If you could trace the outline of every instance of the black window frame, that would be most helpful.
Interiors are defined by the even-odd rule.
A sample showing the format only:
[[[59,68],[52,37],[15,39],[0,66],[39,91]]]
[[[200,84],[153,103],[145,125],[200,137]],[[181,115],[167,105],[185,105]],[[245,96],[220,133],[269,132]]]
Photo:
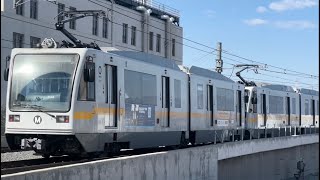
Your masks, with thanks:
[[[38,19],[38,4],[37,0],[30,0],[30,18],[34,19]]]
[[[136,46],[136,28],[137,27],[133,26],[131,28],[131,45]]]
[[[156,52],[161,53],[161,34],[157,34],[156,41]]]
[[[95,15],[94,17],[93,15],[92,29],[92,35],[98,36],[98,29],[99,19],[97,15]]]
[[[174,39],[172,39],[172,56],[176,56],[176,40]]]
[[[35,46],[39,43],[41,43],[41,38],[36,37],[32,36],[30,36],[30,46],[31,48],[35,48],[38,46]]]
[[[154,34],[151,30],[149,33],[149,50],[152,51],[153,51],[153,38]]]
[[[107,39],[108,37],[108,20],[109,22],[108,18],[104,17],[103,18],[102,33],[102,37]]]
[[[26,0],[22,0],[18,1],[20,0],[15,0],[15,3],[19,2],[18,6],[15,7],[16,11],[16,14],[19,15],[24,16],[24,1]]]
[[[60,16],[60,13],[64,11],[65,11],[65,4],[61,3],[58,3],[58,22],[62,22],[60,21],[64,20],[64,16]]]
[[[23,48],[24,46],[24,34],[19,33],[15,32],[13,32],[13,48]],[[19,40],[21,42],[16,42]]]
[[[76,29],[76,20],[73,20],[69,21],[69,29],[77,30]],[[71,11],[75,11],[78,10],[74,7],[70,6],[69,9]],[[70,18],[74,16],[75,15],[70,15]]]
[[[127,44],[128,42],[128,25],[129,24],[123,23],[123,28],[122,39],[122,43],[123,43]]]

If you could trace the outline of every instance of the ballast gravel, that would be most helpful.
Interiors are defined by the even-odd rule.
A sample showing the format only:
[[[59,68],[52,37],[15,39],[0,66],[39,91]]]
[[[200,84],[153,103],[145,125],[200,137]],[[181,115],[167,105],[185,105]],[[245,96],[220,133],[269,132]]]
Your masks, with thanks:
[[[42,156],[38,156],[32,155],[36,152],[32,151],[21,151],[19,152],[13,152],[1,153],[1,162],[16,161],[32,159],[38,159],[43,158]]]

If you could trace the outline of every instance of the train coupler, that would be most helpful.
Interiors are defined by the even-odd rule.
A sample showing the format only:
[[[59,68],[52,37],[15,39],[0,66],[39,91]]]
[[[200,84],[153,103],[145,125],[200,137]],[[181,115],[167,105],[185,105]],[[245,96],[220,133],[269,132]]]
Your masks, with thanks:
[[[31,138],[29,139],[21,139],[21,149],[26,150],[36,150],[40,151],[45,149],[45,140],[36,138]]]

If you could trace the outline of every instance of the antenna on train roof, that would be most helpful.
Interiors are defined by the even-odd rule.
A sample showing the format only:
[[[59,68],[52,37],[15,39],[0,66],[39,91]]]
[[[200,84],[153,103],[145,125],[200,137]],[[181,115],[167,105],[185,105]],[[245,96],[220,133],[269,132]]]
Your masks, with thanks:
[[[259,68],[259,65],[247,64],[237,64],[239,65],[235,65],[235,67],[244,67],[244,68],[236,73],[236,77],[237,75],[246,86],[256,86],[255,82],[251,81],[250,82],[245,80],[245,79],[239,74],[243,71],[247,69],[253,68],[253,70],[256,74],[258,73],[257,68]]]
[[[106,13],[104,11],[100,10],[86,10],[78,11],[72,10],[70,11],[63,11],[58,15],[58,21],[55,25],[56,29],[60,31],[71,40],[74,44],[73,46],[73,44],[66,41],[62,41],[62,46],[68,47],[85,48],[92,48],[96,49],[101,50],[99,46],[94,42],[92,42],[89,44],[83,43],[64,28],[64,24],[68,22],[83,18],[89,16],[101,16],[105,17],[106,15]],[[69,19],[63,20],[63,18],[59,18],[60,17],[64,17],[62,16],[69,17]]]

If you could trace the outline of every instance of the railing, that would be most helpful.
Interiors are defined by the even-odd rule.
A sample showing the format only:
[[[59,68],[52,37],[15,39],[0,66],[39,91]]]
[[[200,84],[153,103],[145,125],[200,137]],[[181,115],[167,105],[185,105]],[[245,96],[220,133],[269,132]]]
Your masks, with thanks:
[[[149,6],[149,7],[157,9],[163,12],[165,12],[171,15],[178,17],[180,17],[180,12],[178,10],[171,7],[165,5],[156,1],[152,0],[132,0],[132,1],[142,5]]]
[[[319,134],[319,127],[311,126],[303,126],[305,127],[297,126],[284,126],[286,127],[270,128],[250,129],[237,128],[235,129],[228,129],[228,134],[227,136],[223,135],[223,133],[219,136],[215,130],[214,135],[214,142],[212,143],[216,144],[219,140],[222,143],[226,141],[232,142],[235,141],[239,141],[256,139],[271,138],[281,137],[292,136],[296,136],[314,134]],[[245,130],[248,130],[250,133],[246,135],[245,134]]]

